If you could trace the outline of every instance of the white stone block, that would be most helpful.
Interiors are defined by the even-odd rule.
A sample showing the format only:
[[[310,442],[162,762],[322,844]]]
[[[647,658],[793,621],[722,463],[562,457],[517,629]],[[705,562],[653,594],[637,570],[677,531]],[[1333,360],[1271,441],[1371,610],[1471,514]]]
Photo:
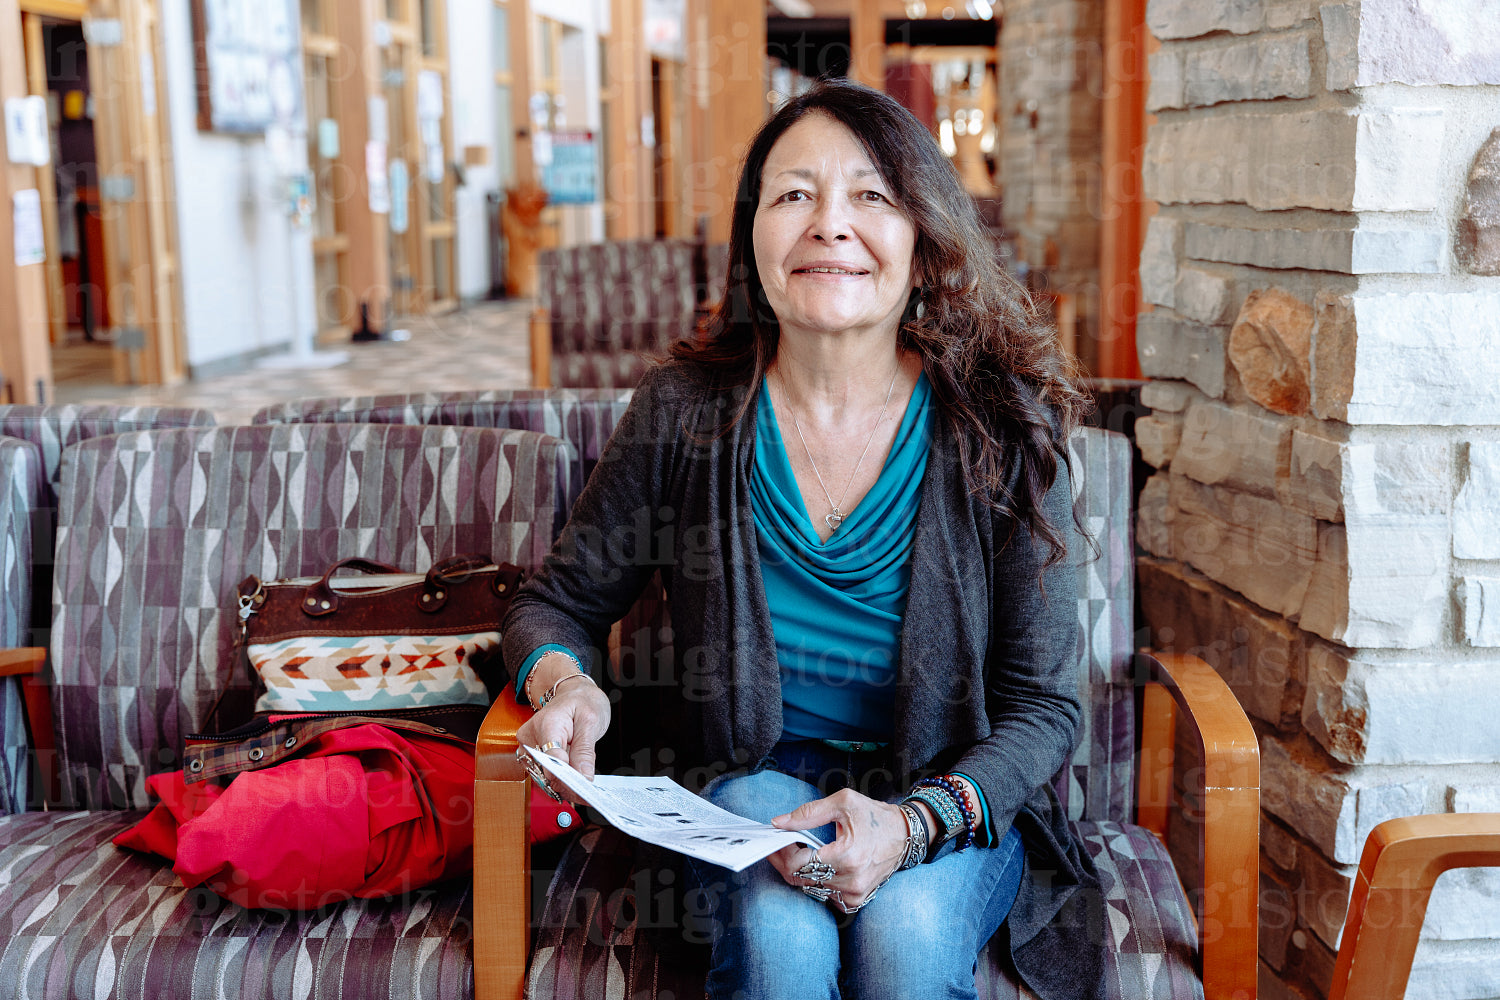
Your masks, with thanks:
[[[1427,211],[1437,207],[1436,181],[1442,174],[1432,166],[1434,151],[1443,149],[1444,115],[1440,110],[1404,108],[1399,110],[1362,112],[1357,116],[1354,173],[1353,209],[1357,211]]]
[[[1207,395],[1215,398],[1223,396],[1225,383],[1225,340],[1229,328],[1204,326],[1175,319],[1168,314],[1154,312],[1138,316],[1137,324],[1137,350],[1142,373],[1149,378],[1180,378],[1191,382]]]
[[[1195,400],[1203,398],[1197,390],[1185,382],[1166,380],[1152,380],[1142,387],[1140,396],[1142,404],[1157,412],[1178,413],[1183,412]]]
[[[1150,80],[1147,97],[1147,110],[1154,111],[1169,108],[1182,108],[1185,104],[1182,54],[1175,48],[1163,48],[1150,55],[1148,62]]]
[[[1453,553],[1459,559],[1500,559],[1500,442],[1485,442],[1475,441],[1468,444],[1465,480],[1454,503]]]
[[[1258,36],[1221,45],[1204,46],[1187,51],[1183,57],[1184,101],[1187,106],[1206,106],[1225,102],[1308,97],[1311,92],[1311,69],[1308,33]]]
[[[1419,942],[1405,996],[1408,1000],[1486,1000],[1500,996],[1500,940],[1473,940],[1464,942],[1461,948],[1444,941],[1424,939]]]
[[[1361,291],[1351,296],[1353,346],[1344,418],[1351,424],[1500,425],[1500,292],[1425,292],[1381,293]],[[1315,386],[1315,413],[1338,416],[1337,400],[1320,409],[1319,388]],[[1315,363],[1325,368],[1321,342],[1315,352]]]
[[[1243,228],[1192,222],[1184,224],[1184,256],[1192,259],[1247,264],[1262,268],[1319,270],[1350,274],[1385,273],[1440,273],[1447,235],[1439,231],[1415,229],[1315,228]]]
[[[1171,216],[1158,213],[1149,220],[1142,248],[1139,272],[1142,296],[1146,302],[1173,309],[1178,266],[1183,254],[1183,228],[1181,222]]]
[[[1448,786],[1447,795],[1452,805],[1451,811],[1458,813],[1489,812],[1500,812],[1500,785],[1462,787]]]
[[[1468,645],[1479,647],[1500,647],[1500,578],[1492,577],[1468,576],[1459,583],[1462,597],[1464,633]]]
[[[1302,207],[1346,211],[1428,210],[1437,207],[1442,172],[1432,169],[1432,150],[1441,148],[1443,121],[1441,111],[1414,109],[1367,111],[1295,109],[1273,114],[1250,113],[1188,118],[1154,125],[1150,130],[1143,168],[1146,196],[1162,203],[1209,203],[1242,202],[1262,211]]]
[[[1395,82],[1419,86],[1442,85],[1467,86],[1500,84],[1500,23],[1492,0],[1421,0],[1399,3],[1368,1],[1358,6],[1358,86]]]
[[[1287,476],[1292,425],[1290,421],[1209,402],[1195,403],[1185,415],[1181,442],[1176,452],[1174,470],[1206,485],[1229,487],[1269,498],[1276,498],[1278,483]]]
[[[1422,930],[1422,936],[1429,939],[1455,941],[1478,939],[1500,939],[1500,867],[1453,869],[1439,876],[1434,886]]]
[[[1451,450],[1445,440],[1425,435],[1415,437],[1409,432],[1395,434],[1356,427],[1344,448],[1342,480],[1345,512],[1352,527],[1360,526],[1368,520],[1406,514],[1447,516],[1452,496]]]
[[[1354,232],[1347,272],[1354,274],[1402,273],[1442,273],[1447,241],[1443,232],[1420,229],[1366,229],[1363,225]]]
[[[1181,438],[1181,420],[1173,418],[1152,415],[1138,418],[1135,424],[1136,442],[1145,461],[1154,468],[1162,469],[1168,466],[1176,452]]]
[[[1209,269],[1182,264],[1178,269],[1173,298],[1175,310],[1185,317],[1206,324],[1224,324],[1233,320],[1233,283],[1227,275]]]
[[[1448,534],[1446,518],[1440,515],[1355,516],[1345,507],[1346,525],[1327,525],[1320,531],[1317,559],[1299,621],[1303,629],[1348,646],[1394,649],[1416,649],[1440,643],[1445,637],[1444,611],[1447,606],[1448,565],[1444,550]]]
[[[1410,661],[1377,663],[1356,659],[1310,655],[1303,715],[1304,728],[1335,758],[1350,764],[1412,764],[1441,765],[1490,762],[1500,758],[1500,728],[1494,725],[1494,706],[1500,697],[1500,663]]]

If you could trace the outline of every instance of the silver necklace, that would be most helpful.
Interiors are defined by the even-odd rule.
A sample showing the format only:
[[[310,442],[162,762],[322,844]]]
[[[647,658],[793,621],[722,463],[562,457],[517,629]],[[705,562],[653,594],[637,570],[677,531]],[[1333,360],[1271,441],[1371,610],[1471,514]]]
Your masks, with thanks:
[[[875,423],[838,502],[833,501],[804,437],[797,417],[783,386],[783,396],[787,412],[791,416],[809,462],[831,508],[831,512],[823,518],[831,531],[836,531],[847,516],[840,508],[872,442],[875,433],[884,419],[893,391],[895,380],[900,371],[899,362],[889,382],[887,393],[880,414]]]

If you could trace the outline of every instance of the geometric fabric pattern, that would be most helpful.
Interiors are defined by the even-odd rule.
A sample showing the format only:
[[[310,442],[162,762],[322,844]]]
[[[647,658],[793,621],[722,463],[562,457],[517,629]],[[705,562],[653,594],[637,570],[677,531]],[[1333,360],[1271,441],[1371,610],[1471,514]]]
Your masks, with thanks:
[[[1077,573],[1079,626],[1079,694],[1083,709],[1075,752],[1054,784],[1071,820],[1130,822],[1134,820],[1136,761],[1134,687],[1130,669],[1134,626],[1134,552],[1131,531],[1131,446],[1122,434],[1086,427],[1074,432],[1069,442],[1075,489],[1074,517],[1087,537],[1069,553]]]
[[[683,239],[621,241],[545,250],[538,257],[538,307],[547,314],[551,328],[554,385],[589,387],[633,387],[645,369],[647,357],[664,355],[671,342],[693,333],[696,305],[703,297],[702,279],[698,277],[699,245]]]
[[[246,684],[245,652],[237,646],[236,583],[251,573],[265,580],[321,574],[339,558],[358,556],[421,571],[455,553],[478,553],[523,567],[538,565],[550,546],[557,501],[561,441],[524,431],[382,425],[300,424],[148,431],[96,438],[66,449],[62,465],[52,646],[52,694],[64,803],[71,808],[146,808],[146,776],[179,767],[183,736],[199,731],[223,689]]]
[[[202,888],[188,890],[164,860],[113,846],[111,838],[145,815],[138,811],[31,813],[0,818],[0,999],[13,1000],[39,998],[234,998],[238,1000],[308,1000],[325,997],[467,1000],[472,997],[472,881],[458,878],[383,901],[358,899],[311,912],[244,909]]]
[[[14,648],[30,644],[33,603],[34,524],[39,507],[41,464],[38,448],[31,442],[0,436],[0,648]],[[29,749],[20,678],[0,679],[0,815],[25,811],[30,786]]]
[[[629,837],[610,827],[588,827],[569,846],[553,878],[535,940],[525,995],[532,1000],[624,1000],[640,996],[702,997],[708,954],[699,928],[682,934],[681,902],[670,902],[677,876],[641,858]],[[1076,823],[1074,829],[1098,868],[1105,890],[1106,920],[1111,946],[1105,952],[1105,996],[1125,1000],[1201,1000],[1203,993],[1193,965],[1197,949],[1195,920],[1166,849],[1143,828],[1106,821]],[[1034,995],[1011,975],[1008,963],[993,943],[980,953],[975,980],[980,1000],[1034,1000]]]
[[[472,664],[498,651],[500,636],[498,630],[458,635],[420,636],[305,636],[246,646],[249,658],[266,689],[255,704],[256,712],[340,711],[410,709],[426,704],[490,704],[486,688]]]
[[[299,400],[265,407],[252,417],[252,423],[360,423],[462,426],[523,429],[547,434],[567,444],[567,485],[560,493],[560,512],[564,517],[597,463],[614,428],[628,406],[634,390],[626,389],[531,389],[440,392]]]

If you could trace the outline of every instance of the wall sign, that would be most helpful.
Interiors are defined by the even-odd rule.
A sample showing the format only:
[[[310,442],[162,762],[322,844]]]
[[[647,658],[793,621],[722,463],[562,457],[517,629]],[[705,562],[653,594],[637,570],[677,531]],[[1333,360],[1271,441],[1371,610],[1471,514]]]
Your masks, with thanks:
[[[46,259],[40,193],[35,189],[15,191],[12,197],[13,227],[13,246],[16,266],[22,266],[44,263]]]
[[[274,122],[289,124],[300,121],[303,115],[303,90],[299,41],[300,9],[296,0],[192,0],[193,23],[199,104],[198,125],[201,130],[259,134]]]
[[[597,160],[594,133],[586,131],[550,133],[551,160],[543,169],[543,184],[548,193],[550,204],[592,204],[598,200],[598,181]]]

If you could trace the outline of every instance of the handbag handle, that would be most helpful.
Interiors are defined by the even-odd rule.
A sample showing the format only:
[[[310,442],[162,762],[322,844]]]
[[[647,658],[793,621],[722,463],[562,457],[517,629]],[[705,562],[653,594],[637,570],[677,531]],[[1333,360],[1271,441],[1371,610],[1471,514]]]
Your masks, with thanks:
[[[339,598],[330,585],[330,579],[339,569],[350,568],[373,574],[394,574],[402,572],[398,568],[381,562],[360,557],[348,557],[333,563],[321,578],[306,589],[300,608],[308,616],[319,617],[337,612],[339,605]]]

